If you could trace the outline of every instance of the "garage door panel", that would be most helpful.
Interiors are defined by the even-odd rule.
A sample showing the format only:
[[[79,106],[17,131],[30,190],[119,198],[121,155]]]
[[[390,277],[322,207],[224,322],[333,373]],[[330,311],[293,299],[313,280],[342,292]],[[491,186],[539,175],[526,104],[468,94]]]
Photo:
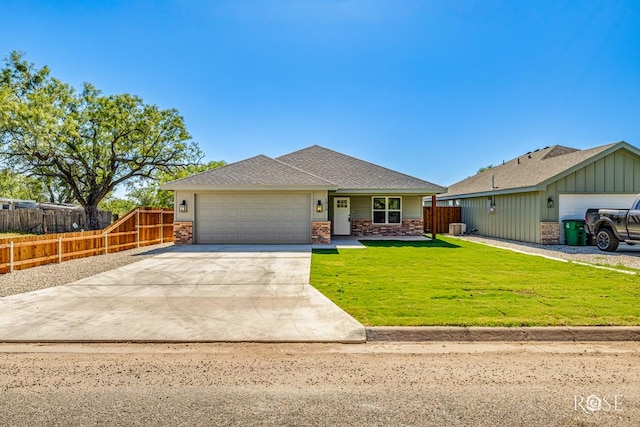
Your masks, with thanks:
[[[249,194],[239,195],[197,194],[196,199],[196,243],[260,243],[280,244],[297,243],[306,244],[310,243],[311,208],[309,195],[279,195]]]
[[[302,230],[307,230],[308,223],[304,221],[299,220],[295,220],[290,223],[292,229],[293,229],[297,232],[301,231]]]
[[[267,196],[260,195],[262,196],[254,196],[253,199],[253,203],[257,205],[268,203],[267,202],[268,199]]]
[[[227,195],[223,197],[223,203],[227,204],[231,204],[236,205],[239,203],[240,199],[240,197],[232,195]]]
[[[281,230],[282,226],[283,225],[279,222],[268,222],[266,225],[265,229],[269,231],[277,232],[277,231]]]

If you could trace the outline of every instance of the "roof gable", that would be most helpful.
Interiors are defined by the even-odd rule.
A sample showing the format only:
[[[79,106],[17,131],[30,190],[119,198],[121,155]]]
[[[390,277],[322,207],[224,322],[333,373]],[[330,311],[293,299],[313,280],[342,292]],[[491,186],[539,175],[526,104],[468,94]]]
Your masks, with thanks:
[[[334,151],[320,146],[316,145],[276,158],[281,161],[333,182],[342,190],[365,190],[369,189],[400,190],[419,190],[437,193],[444,192],[445,188],[424,180],[417,178]]]
[[[447,193],[441,197],[449,197],[487,193],[494,193],[531,190],[557,180],[581,167],[619,149],[627,149],[640,156],[640,151],[625,142],[620,142],[582,150],[557,145],[530,152],[497,166],[493,167],[450,186]]]

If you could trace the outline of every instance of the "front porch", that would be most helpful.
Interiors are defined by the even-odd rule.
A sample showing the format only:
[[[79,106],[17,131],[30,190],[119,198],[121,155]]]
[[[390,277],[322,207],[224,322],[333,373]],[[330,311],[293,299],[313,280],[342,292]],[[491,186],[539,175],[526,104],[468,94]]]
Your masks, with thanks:
[[[329,244],[312,244],[312,249],[340,249],[344,248],[351,249],[363,249],[366,247],[359,242],[361,241],[379,241],[383,240],[390,241],[428,241],[432,239],[423,235],[407,236],[332,236]]]

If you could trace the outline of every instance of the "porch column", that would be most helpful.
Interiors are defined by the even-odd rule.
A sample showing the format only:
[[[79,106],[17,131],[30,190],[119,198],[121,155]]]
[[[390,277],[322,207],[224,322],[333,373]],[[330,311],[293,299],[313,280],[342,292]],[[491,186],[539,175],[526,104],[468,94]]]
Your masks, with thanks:
[[[432,215],[431,221],[432,235],[432,239],[435,240],[436,238],[436,230],[437,226],[436,221],[437,217],[436,210],[437,210],[436,205],[436,196],[434,193],[432,196],[432,211],[431,209]]]

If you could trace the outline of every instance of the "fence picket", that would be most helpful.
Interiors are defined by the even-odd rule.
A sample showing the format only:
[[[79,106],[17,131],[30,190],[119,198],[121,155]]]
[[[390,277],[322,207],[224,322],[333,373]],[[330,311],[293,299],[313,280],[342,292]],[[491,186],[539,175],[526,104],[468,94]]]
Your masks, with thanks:
[[[102,230],[6,238],[0,238],[0,274],[51,263],[62,262],[67,260],[121,251],[136,247],[140,247],[173,241],[173,209],[146,208],[142,207],[133,210],[119,220]],[[167,215],[168,222],[157,221],[158,213],[162,218]],[[171,232],[166,238],[164,234],[167,226]]]
[[[461,223],[461,207],[451,206],[436,206],[436,232],[441,234],[449,232],[449,223]],[[423,209],[423,216],[424,232],[432,232],[431,206],[425,206]]]

